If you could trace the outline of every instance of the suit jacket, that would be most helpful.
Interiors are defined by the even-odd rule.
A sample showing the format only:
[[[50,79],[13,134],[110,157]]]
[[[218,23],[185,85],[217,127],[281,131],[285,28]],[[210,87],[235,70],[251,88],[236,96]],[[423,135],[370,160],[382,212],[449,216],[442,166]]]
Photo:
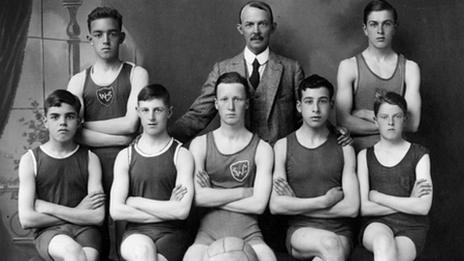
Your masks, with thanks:
[[[271,52],[270,52],[268,62],[256,90],[250,85],[251,97],[247,116],[246,125],[249,130],[257,134],[264,140],[272,144],[281,138],[286,136],[290,133],[298,128],[300,123],[300,116],[296,109],[297,93],[298,84],[304,79],[304,74],[302,69],[298,62]],[[206,128],[211,121],[215,116],[217,112],[214,105],[214,88],[218,77],[224,73],[231,72],[237,72],[248,79],[248,75],[244,57],[243,52],[234,57],[215,64],[206,81],[203,85],[200,96],[194,102],[186,113],[176,121],[169,131],[172,136],[183,142],[191,140],[201,131]]]

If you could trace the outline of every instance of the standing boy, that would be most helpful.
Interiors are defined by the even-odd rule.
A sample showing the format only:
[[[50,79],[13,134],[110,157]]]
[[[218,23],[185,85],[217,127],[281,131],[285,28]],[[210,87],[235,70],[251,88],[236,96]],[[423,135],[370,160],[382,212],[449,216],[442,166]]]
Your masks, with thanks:
[[[89,32],[88,39],[96,54],[96,61],[94,65],[73,76],[68,85],[68,89],[78,97],[83,105],[80,114],[84,121],[82,129],[78,136],[78,142],[91,147],[101,160],[102,164],[104,192],[108,195],[113,178],[113,165],[117,154],[123,147],[131,142],[139,124],[137,114],[135,109],[137,94],[148,82],[148,72],[143,68],[127,62],[122,62],[119,58],[119,48],[126,36],[122,30],[122,17],[117,10],[106,7],[98,7],[89,14],[87,20]],[[120,229],[116,229],[112,219],[107,219],[108,228],[104,235],[104,243],[109,242],[111,247],[110,257],[116,259],[115,247],[119,245]],[[105,244],[105,252],[109,246]]]
[[[340,125],[349,129],[354,137],[353,146],[357,152],[374,144],[379,140],[379,131],[374,121],[373,105],[376,97],[386,91],[396,92],[404,97],[408,103],[410,117],[405,126],[406,131],[414,132],[418,129],[420,121],[421,99],[419,91],[420,81],[420,70],[418,65],[413,61],[406,59],[402,54],[395,52],[392,48],[392,41],[398,26],[397,13],[393,6],[382,0],[373,0],[367,4],[364,10],[363,30],[368,40],[368,47],[361,53],[353,57],[341,61],[338,70],[337,80],[338,88],[336,100],[337,112],[337,120]]]
[[[232,72],[221,75],[218,79],[214,90],[215,96],[215,107],[218,111],[220,119],[220,128],[194,139],[190,146],[195,162],[195,201],[198,206],[210,208],[207,214],[203,217],[194,243],[186,253],[184,260],[202,260],[209,245],[218,239],[229,236],[241,238],[253,248],[260,261],[271,261],[276,260],[274,253],[264,242],[257,220],[257,215],[262,214],[267,205],[272,185],[272,163],[273,155],[271,146],[245,128],[245,114],[249,104],[249,93],[247,80],[238,73]]]
[[[139,139],[118,154],[114,170],[115,176],[111,191],[110,204],[110,213],[114,220],[123,220],[128,222],[121,245],[121,254],[124,259],[130,261],[136,260],[157,261],[175,261],[181,259],[190,242],[182,220],[186,219],[189,213],[193,198],[193,172],[194,164],[193,159],[189,151],[182,147],[181,143],[169,136],[167,132],[167,123],[172,114],[168,91],[162,85],[149,85],[141,90],[138,96],[138,104],[137,111],[143,127],[143,132]]]
[[[35,244],[40,256],[46,260],[64,260],[97,261],[99,256],[100,246],[100,233],[96,226],[101,224],[104,218],[104,205],[105,197],[101,183],[101,171],[99,159],[95,154],[75,143],[74,136],[80,124],[79,112],[80,108],[80,103],[77,97],[65,90],[56,90],[46,98],[44,108],[45,113],[44,124],[49,132],[49,141],[23,155],[19,165],[19,184],[18,209],[20,222],[23,228],[35,228]]]
[[[325,79],[317,75],[313,75],[302,81],[298,89],[298,96],[297,109],[302,115],[303,123],[300,128],[285,138],[278,141],[275,145],[274,188],[271,197],[270,208],[271,212],[276,214],[291,215],[289,220],[290,226],[287,232],[287,249],[292,256],[299,259],[308,259],[330,261],[336,261],[347,260],[351,247],[352,231],[350,218],[357,215],[359,207],[359,192],[355,169],[356,160],[354,151],[351,146],[342,146],[338,144],[335,135],[328,130],[327,123],[333,103],[333,85]]]

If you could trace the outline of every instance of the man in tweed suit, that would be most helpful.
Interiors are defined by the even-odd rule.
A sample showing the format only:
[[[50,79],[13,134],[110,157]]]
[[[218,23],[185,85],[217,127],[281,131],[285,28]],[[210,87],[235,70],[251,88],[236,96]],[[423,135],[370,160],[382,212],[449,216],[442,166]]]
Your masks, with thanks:
[[[296,90],[300,82],[304,77],[304,73],[298,62],[276,54],[268,49],[270,38],[276,27],[271,9],[268,4],[257,1],[250,1],[240,9],[240,19],[237,29],[244,38],[246,45],[243,52],[232,58],[216,63],[203,86],[200,95],[182,117],[177,120],[170,130],[171,135],[183,142],[191,140],[211,122],[217,112],[214,106],[214,87],[218,77],[227,72],[238,72],[249,80],[251,88],[250,106],[247,117],[246,125],[249,130],[256,133],[264,140],[272,144],[278,139],[286,136],[298,127],[300,117],[296,110]]]

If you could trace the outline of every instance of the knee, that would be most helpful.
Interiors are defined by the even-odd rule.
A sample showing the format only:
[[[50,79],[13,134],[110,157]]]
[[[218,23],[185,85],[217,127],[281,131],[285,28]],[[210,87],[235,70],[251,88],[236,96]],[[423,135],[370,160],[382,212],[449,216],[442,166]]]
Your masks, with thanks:
[[[332,235],[334,236],[328,236],[321,238],[320,242],[322,247],[322,254],[327,258],[325,259],[334,260],[342,260],[344,259],[343,254],[343,247],[339,239],[336,235]]]
[[[84,256],[85,258],[85,253],[83,249],[80,245],[76,243],[71,243],[73,244],[67,244],[63,246],[63,251],[64,249],[65,256],[69,257],[73,257],[73,259],[77,259],[81,260]]]
[[[391,252],[395,251],[395,243],[394,238],[388,235],[378,235],[374,238],[373,242],[373,245],[374,251],[387,252]]]
[[[146,260],[155,255],[156,253],[156,249],[155,251],[154,246],[146,244],[140,244],[138,245],[132,246],[131,252],[131,256],[132,256],[134,260]]]

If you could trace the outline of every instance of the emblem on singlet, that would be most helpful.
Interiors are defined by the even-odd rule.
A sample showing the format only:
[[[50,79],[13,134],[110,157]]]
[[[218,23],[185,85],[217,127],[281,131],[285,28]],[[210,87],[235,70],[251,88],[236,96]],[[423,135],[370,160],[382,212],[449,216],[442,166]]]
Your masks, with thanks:
[[[230,165],[230,171],[232,176],[235,180],[239,182],[243,182],[247,177],[249,173],[249,161],[247,160],[243,160],[241,161],[237,161]]]
[[[114,91],[113,86],[110,86],[106,87],[102,87],[98,89],[97,88],[96,95],[98,100],[101,104],[105,106],[109,106],[111,103],[113,99],[114,95]]]

